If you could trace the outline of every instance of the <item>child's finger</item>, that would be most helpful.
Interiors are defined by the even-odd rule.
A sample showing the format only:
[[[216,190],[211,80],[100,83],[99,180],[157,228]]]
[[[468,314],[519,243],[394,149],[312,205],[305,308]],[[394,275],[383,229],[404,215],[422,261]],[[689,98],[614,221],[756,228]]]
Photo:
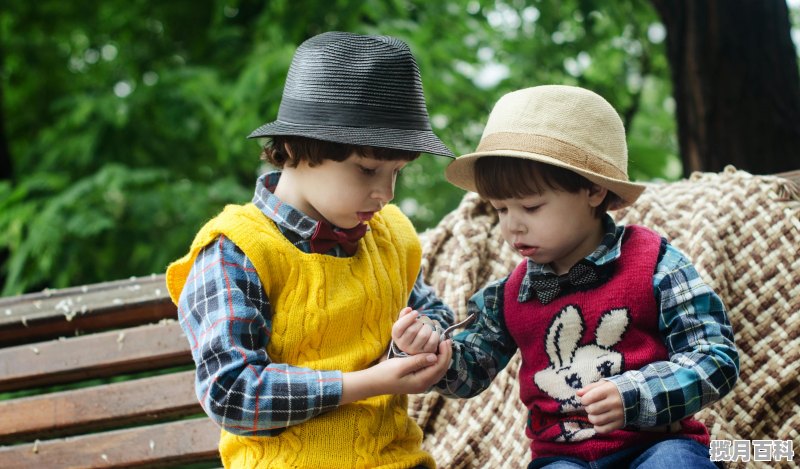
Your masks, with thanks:
[[[437,382],[444,374],[449,366],[452,353],[451,345],[450,341],[444,341],[439,344],[438,354],[432,356],[437,357],[432,365],[432,366],[422,369],[418,372],[416,377],[420,382],[424,384],[419,392],[421,392]],[[420,355],[416,355],[415,357],[422,356]]]
[[[394,358],[391,360],[399,360],[401,376],[405,376],[431,366],[437,362],[437,356],[434,354],[419,354],[400,358]]]
[[[412,344],[418,335],[423,326],[420,322],[416,321],[410,321],[410,323],[405,329],[403,333],[401,338],[403,342],[408,344]]]
[[[415,335],[411,343],[413,350],[417,350],[426,351],[425,347],[430,337],[433,333],[433,330],[428,326],[420,323],[420,326],[417,330]],[[435,350],[430,351],[434,352]]]
[[[590,384],[582,389],[577,391],[576,394],[580,399],[581,403],[586,407],[601,401],[607,398],[612,389],[616,393],[616,388],[611,384],[606,381],[601,380]],[[611,385],[611,388],[606,387]]]
[[[399,314],[399,318],[401,318],[412,311],[413,311],[413,308],[407,306],[401,309]]]
[[[581,404],[585,407],[591,406],[597,402],[602,398],[601,394],[593,390],[588,390],[581,395],[576,393],[579,396]]]
[[[610,405],[604,400],[602,400],[586,405],[584,405],[584,409],[588,415],[601,415],[605,413],[610,409]]]
[[[604,425],[594,425],[594,429],[598,434],[602,434],[609,433],[614,430],[622,428],[622,426],[616,422]]]
[[[446,362],[449,367],[450,360],[452,356],[452,340],[448,339],[439,343],[438,354],[439,358],[444,360],[445,364]]]
[[[392,329],[392,337],[397,338],[403,336],[407,329],[412,325],[416,323],[416,319],[417,315],[415,311],[409,309],[405,314],[401,309],[401,315],[399,319],[393,324]]]
[[[597,387],[601,384],[601,381],[596,381],[578,390],[576,393],[577,396],[581,397],[589,391]]]
[[[585,409],[590,420],[594,425],[607,423],[607,421],[611,419],[612,414],[612,410],[609,405],[604,405],[604,401],[600,402],[584,408]]]
[[[438,348],[441,337],[439,333],[434,330],[430,336],[427,342],[424,346],[423,351],[427,352],[437,353]]]

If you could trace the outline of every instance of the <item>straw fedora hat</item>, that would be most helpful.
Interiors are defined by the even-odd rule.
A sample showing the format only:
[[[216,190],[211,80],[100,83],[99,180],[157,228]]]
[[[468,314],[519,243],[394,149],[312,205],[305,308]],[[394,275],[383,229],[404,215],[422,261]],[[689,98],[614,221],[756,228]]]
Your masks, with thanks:
[[[448,181],[466,190],[476,191],[474,169],[476,159],[487,156],[501,156],[527,159],[568,169],[615,193],[623,200],[608,209],[617,209],[632,204],[645,189],[644,185],[629,182],[627,171],[627,148],[624,126],[618,114],[608,102],[596,93],[579,87],[556,85],[545,85],[514,91],[501,97],[490,114],[480,142],[475,152],[458,157],[447,166],[445,174]]]
[[[452,153],[432,131],[427,110],[418,66],[407,44],[399,39],[388,36],[369,36],[343,32],[328,32],[313,37],[302,43],[296,51],[286,78],[283,94],[276,120],[256,128],[247,138],[268,137],[283,135],[300,136],[341,143],[415,151],[454,157]]]

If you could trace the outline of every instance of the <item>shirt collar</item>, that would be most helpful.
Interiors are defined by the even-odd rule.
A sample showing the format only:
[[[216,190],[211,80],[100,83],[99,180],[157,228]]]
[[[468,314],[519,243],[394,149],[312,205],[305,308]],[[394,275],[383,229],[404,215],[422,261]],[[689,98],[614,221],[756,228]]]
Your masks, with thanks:
[[[616,261],[619,257],[621,253],[621,243],[624,232],[624,225],[617,226],[610,215],[605,214],[602,220],[604,235],[599,245],[585,260],[597,266],[601,266]],[[525,302],[533,298],[535,293],[532,287],[531,280],[531,276],[543,274],[555,274],[555,272],[549,264],[539,264],[530,259],[527,259],[526,274],[521,285],[518,297],[518,302]]]
[[[273,193],[277,185],[281,175],[281,171],[272,171],[259,177],[256,184],[255,192],[252,201],[266,216],[272,220],[281,228],[295,233],[303,239],[310,239],[317,227],[318,221],[308,216],[299,210],[284,202]]]

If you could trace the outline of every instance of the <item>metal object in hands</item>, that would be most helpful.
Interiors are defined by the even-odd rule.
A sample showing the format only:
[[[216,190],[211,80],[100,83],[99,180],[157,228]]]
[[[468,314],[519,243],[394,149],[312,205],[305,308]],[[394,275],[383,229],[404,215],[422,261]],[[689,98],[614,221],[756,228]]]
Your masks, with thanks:
[[[465,319],[446,328],[440,335],[440,341],[451,339],[456,330],[458,329],[467,327],[473,324],[477,318],[477,313],[472,313]],[[410,355],[396,347],[393,340],[391,341],[387,355],[387,359],[398,357],[405,357]],[[434,327],[431,320],[425,316],[419,316],[418,319],[428,324],[433,328]]]
[[[443,331],[442,336],[442,340],[446,340],[452,338],[453,334],[455,333],[456,329],[468,327],[474,323],[477,318],[477,313],[472,313],[463,320],[450,326]]]

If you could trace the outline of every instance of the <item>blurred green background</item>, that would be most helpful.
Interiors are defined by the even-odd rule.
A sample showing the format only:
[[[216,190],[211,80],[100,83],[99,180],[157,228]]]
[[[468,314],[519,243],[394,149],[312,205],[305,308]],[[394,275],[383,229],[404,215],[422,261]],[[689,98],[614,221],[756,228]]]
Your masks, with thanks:
[[[197,229],[227,203],[242,203],[250,200],[257,175],[265,170],[260,161],[258,143],[244,138],[252,129],[275,118],[288,66],[296,46],[312,35],[331,30],[394,35],[408,42],[420,65],[427,102],[435,131],[457,154],[474,150],[493,102],[510,90],[550,83],[580,85],[602,94],[619,110],[628,130],[631,178],[638,180],[672,180],[681,177],[668,66],[665,55],[665,31],[650,3],[644,0],[434,1],[411,0],[241,1],[44,1],[4,0],[0,15],[0,94],[4,159],[0,181],[0,294],[9,295],[50,287],[63,287],[163,272],[168,262],[184,253]],[[432,226],[457,205],[464,193],[443,180],[444,158],[425,155],[402,173],[395,200],[421,231]],[[789,2],[795,26],[798,14],[797,2]]]

